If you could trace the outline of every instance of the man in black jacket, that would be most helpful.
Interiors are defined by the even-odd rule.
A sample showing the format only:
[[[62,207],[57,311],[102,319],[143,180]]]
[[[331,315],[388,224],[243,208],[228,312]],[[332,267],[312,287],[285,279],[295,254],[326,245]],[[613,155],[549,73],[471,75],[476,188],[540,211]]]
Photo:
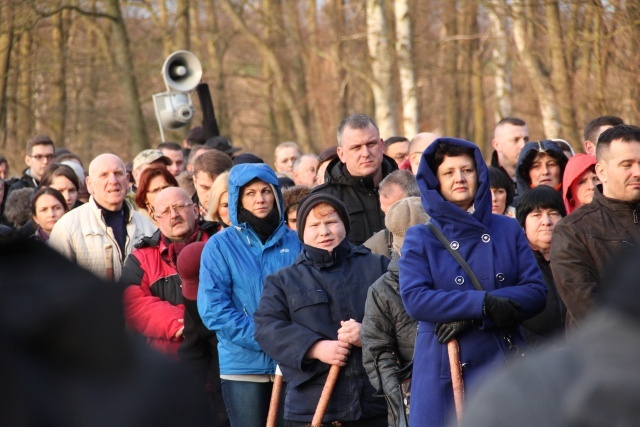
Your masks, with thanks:
[[[338,157],[329,164],[325,173],[325,184],[315,188],[312,192],[330,194],[343,201],[347,208],[352,225],[348,237],[353,244],[360,245],[376,232],[384,228],[384,215],[381,210],[377,191],[380,182],[390,173],[398,169],[396,162],[391,158],[384,156],[384,143],[380,136],[378,128],[374,120],[365,115],[360,114],[347,117],[340,123],[337,133],[338,146],[337,151]]]
[[[12,183],[8,189],[5,198],[13,191],[23,188],[35,188],[39,185],[39,181],[46,167],[55,161],[55,147],[53,142],[47,135],[38,135],[29,139],[26,146],[25,162],[28,168],[23,171],[22,177],[18,180]]]

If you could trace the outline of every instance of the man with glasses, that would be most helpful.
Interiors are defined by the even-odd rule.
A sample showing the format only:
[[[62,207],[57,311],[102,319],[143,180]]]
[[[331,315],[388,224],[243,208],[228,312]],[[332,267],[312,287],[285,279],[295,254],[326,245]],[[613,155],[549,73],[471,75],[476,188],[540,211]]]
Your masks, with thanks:
[[[392,136],[394,137],[387,138],[384,142],[385,151],[384,152],[385,155],[394,159],[398,165],[399,168],[403,162],[408,158],[409,152],[409,141],[406,137],[402,136]]]
[[[153,204],[153,216],[159,228],[152,236],[143,238],[136,246],[125,262],[121,282],[126,287],[123,296],[126,322],[130,329],[145,337],[150,346],[166,354],[177,356],[177,351],[183,339],[184,321],[184,307],[181,287],[182,281],[177,271],[177,258],[181,251],[189,244],[197,241],[206,242],[211,234],[217,232],[218,224],[211,222],[198,222],[199,211],[186,191],[178,187],[169,187],[159,192]]]
[[[54,143],[47,135],[38,135],[29,139],[26,146],[25,162],[27,167],[23,172],[22,177],[11,185],[7,192],[7,197],[14,190],[25,188],[34,188],[38,187],[40,179],[46,167],[56,160]]]
[[[142,216],[125,198],[128,188],[129,177],[122,160],[114,154],[100,154],[89,164],[89,173],[86,179],[87,188],[91,196],[88,203],[70,211],[58,221],[51,232],[49,244],[68,258],[100,277],[116,282],[121,276],[123,263],[137,241],[143,237],[152,235],[157,229],[150,221]]]

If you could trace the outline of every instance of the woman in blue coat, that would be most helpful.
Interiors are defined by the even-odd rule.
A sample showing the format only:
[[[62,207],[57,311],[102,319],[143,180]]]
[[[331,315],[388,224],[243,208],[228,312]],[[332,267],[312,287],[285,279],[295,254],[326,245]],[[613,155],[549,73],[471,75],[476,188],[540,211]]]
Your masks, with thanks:
[[[301,249],[301,244],[295,232],[289,229],[284,221],[282,196],[275,173],[266,164],[241,164],[232,168],[230,173],[228,197],[230,218],[233,225],[214,235],[207,243],[202,254],[199,291],[197,299],[199,312],[205,325],[217,333],[222,392],[232,427],[265,426],[272,386],[270,382],[275,371],[275,362],[264,353],[254,338],[254,322],[253,317],[262,293],[264,279],[270,274],[293,263]]]
[[[479,379],[497,365],[505,363],[510,346],[505,336],[522,349],[525,343],[519,323],[543,310],[546,300],[546,286],[522,230],[512,218],[491,214],[491,197],[488,171],[478,147],[474,143],[452,138],[439,138],[426,149],[422,156],[417,176],[423,205],[433,224],[438,227],[473,270],[484,290],[477,290],[453,256],[424,224],[411,227],[407,232],[399,262],[401,297],[409,315],[420,322],[415,349],[411,404],[410,426],[443,426],[455,417],[450,367],[446,343],[455,337],[458,341],[465,390],[472,390]]]

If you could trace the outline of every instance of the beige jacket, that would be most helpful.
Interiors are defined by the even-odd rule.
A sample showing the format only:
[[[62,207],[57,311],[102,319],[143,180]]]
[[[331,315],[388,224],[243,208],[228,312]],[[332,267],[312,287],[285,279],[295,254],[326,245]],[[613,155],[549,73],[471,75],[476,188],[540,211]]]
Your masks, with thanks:
[[[129,208],[129,216],[127,226],[127,237],[125,245],[126,253],[122,254],[111,229],[107,227],[100,210],[92,196],[88,203],[70,211],[57,222],[50,235],[49,244],[59,252],[82,267],[105,279],[117,281],[121,276],[123,264],[127,256],[132,250],[135,243],[145,236],[150,236],[156,231],[156,226],[137,212],[129,202],[125,201]]]

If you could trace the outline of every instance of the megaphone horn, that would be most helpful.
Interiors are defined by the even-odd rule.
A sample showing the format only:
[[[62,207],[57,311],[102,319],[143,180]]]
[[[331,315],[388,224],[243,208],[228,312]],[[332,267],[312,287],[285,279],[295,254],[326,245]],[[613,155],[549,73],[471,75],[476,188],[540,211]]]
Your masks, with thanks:
[[[162,75],[168,90],[172,90],[180,92],[189,92],[195,89],[202,77],[202,67],[200,61],[192,52],[184,50],[180,50],[169,55],[165,61],[162,68]]]

